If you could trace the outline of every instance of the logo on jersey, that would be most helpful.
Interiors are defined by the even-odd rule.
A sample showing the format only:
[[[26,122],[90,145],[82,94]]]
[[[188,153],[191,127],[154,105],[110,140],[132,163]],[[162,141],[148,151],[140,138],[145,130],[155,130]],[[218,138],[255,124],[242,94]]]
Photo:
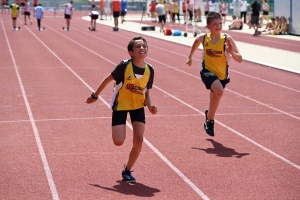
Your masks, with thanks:
[[[221,57],[221,56],[223,53],[223,51],[219,51],[211,49],[206,49],[206,55],[210,56],[211,57]]]
[[[208,42],[207,44],[206,42],[205,46],[209,46]]]
[[[131,92],[132,93],[143,95],[144,93],[143,92],[144,88],[142,88],[133,84],[127,84],[125,88]]]
[[[127,80],[131,80],[131,76],[129,76],[125,79]]]

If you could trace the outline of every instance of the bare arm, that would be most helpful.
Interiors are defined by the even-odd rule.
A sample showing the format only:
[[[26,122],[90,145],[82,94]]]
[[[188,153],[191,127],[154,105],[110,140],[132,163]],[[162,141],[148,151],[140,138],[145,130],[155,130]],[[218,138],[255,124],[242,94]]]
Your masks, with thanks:
[[[231,55],[234,60],[240,63],[241,63],[243,59],[242,56],[239,51],[233,39],[231,39],[233,38],[229,36],[226,41],[226,51]]]
[[[110,82],[114,80],[111,74],[110,74],[105,78],[104,78],[102,82],[100,84],[97,90],[95,91],[94,96],[97,97],[98,97],[103,90]],[[98,99],[94,99],[90,97],[88,97],[85,103],[89,104],[94,102]]]
[[[153,107],[151,103],[150,93],[149,95],[149,90],[147,90],[145,94],[146,98],[145,96],[145,103],[149,110],[152,114],[156,114],[157,113],[157,109],[154,105]]]
[[[202,42],[203,40],[204,34],[202,34],[197,38],[196,38],[191,48],[191,50],[188,56],[188,58],[186,62],[186,65],[187,63],[190,67],[192,64],[192,59],[193,55],[198,48]]]

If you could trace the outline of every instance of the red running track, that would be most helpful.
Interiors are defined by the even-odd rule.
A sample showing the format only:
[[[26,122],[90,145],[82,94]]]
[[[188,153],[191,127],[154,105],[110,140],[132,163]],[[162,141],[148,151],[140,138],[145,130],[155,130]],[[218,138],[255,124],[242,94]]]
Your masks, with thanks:
[[[300,199],[300,193],[300,122],[300,82],[299,75],[244,61],[242,64],[231,62],[231,82],[226,89],[216,117],[216,136],[212,138],[205,134],[203,128],[204,117],[203,112],[208,104],[208,92],[204,87],[199,77],[200,60],[196,60],[192,67],[185,66],[185,60],[190,48],[185,46],[146,36],[149,45],[148,60],[155,68],[154,86],[151,92],[153,104],[158,107],[158,115],[151,115],[147,110],[147,121],[144,148],[133,170],[138,183],[133,185],[127,184],[121,181],[121,170],[127,159],[131,147],[132,129],[127,127],[127,140],[122,147],[114,147],[111,137],[111,115],[108,105],[111,97],[112,83],[104,90],[98,102],[90,105],[84,104],[85,100],[107,74],[111,72],[119,61],[129,57],[126,48],[128,41],[137,34],[125,31],[112,32],[111,27],[98,25],[98,32],[87,32],[89,22],[81,20],[80,13],[75,13],[70,32],[62,31],[61,27],[65,25],[62,17],[53,18],[45,17],[42,22],[47,31],[38,32],[35,25],[22,27],[22,31],[11,31],[11,18],[1,15],[0,24],[1,65],[0,136],[0,186],[0,199],[141,199],[146,197],[155,199]],[[200,49],[196,56],[200,58]]]

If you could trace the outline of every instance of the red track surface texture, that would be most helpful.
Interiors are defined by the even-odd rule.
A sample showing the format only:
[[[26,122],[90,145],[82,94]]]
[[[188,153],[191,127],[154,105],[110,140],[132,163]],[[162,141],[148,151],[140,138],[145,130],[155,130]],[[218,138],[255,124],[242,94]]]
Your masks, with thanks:
[[[113,32],[111,27],[98,25],[98,32],[87,32],[89,22],[81,20],[80,13],[75,13],[70,32],[62,31],[65,22],[62,17],[53,18],[45,17],[42,22],[47,30],[39,32],[36,25],[22,26],[22,31],[12,31],[11,18],[6,15],[0,15],[0,44],[1,48],[0,61],[0,95],[0,199],[80,199],[84,200],[105,199],[236,199],[300,199],[300,75],[255,64],[245,61],[241,64],[231,62],[231,81],[226,90],[217,113],[214,138],[207,136],[203,130],[204,112],[208,104],[208,94],[199,77],[200,60],[196,59],[190,68],[184,63],[190,48],[185,46],[146,36],[149,44],[148,62],[152,64],[155,70],[154,86],[151,92],[153,104],[159,109],[157,115],[152,115],[147,111],[147,122],[143,150],[133,170],[138,183],[133,185],[127,184],[121,181],[121,171],[127,160],[132,143],[132,129],[128,126],[126,143],[120,147],[114,146],[111,137],[111,114],[108,106],[111,96],[112,84],[105,89],[97,103],[89,105],[84,103],[92,90],[96,89],[101,80],[123,59],[129,58],[126,48],[128,41],[137,34],[125,31]],[[194,57],[200,59],[200,49]]]

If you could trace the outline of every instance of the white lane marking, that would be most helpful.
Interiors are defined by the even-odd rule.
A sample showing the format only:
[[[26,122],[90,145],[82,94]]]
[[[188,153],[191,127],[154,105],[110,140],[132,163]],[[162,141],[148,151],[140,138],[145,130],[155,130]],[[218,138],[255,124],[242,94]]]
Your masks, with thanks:
[[[46,155],[44,151],[43,147],[39,134],[31,109],[30,105],[28,101],[22,80],[18,70],[18,68],[12,51],[3,23],[1,18],[1,22],[4,33],[7,43],[11,56],[14,66],[17,77],[21,90],[27,111],[31,124],[34,134],[36,142],[43,165],[51,192],[52,196],[54,200],[59,200],[59,198],[54,181],[51,172],[47,159]]]

